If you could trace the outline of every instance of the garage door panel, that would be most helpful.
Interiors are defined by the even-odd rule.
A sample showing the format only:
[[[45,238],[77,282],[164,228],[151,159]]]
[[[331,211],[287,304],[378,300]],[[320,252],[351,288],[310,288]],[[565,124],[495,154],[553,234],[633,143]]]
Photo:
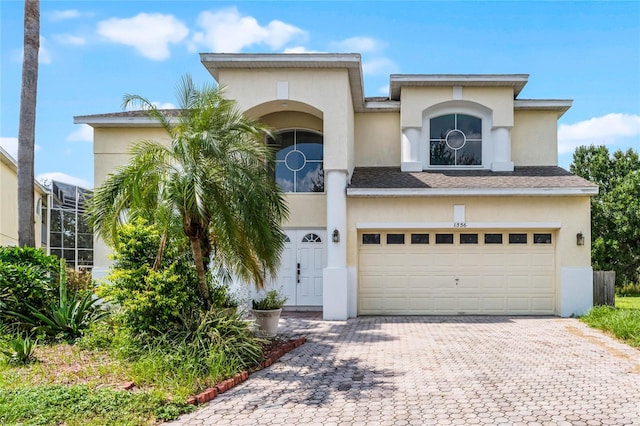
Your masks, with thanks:
[[[461,313],[472,314],[553,314],[555,305],[555,249],[553,245],[536,245],[531,243],[519,245],[512,244],[482,245],[482,237],[479,244],[459,244],[459,237],[454,235],[454,245],[435,244],[435,236],[432,232],[430,244],[412,244],[396,245],[383,244],[360,246],[359,259],[359,302],[358,309],[360,314],[432,314],[453,315]]]

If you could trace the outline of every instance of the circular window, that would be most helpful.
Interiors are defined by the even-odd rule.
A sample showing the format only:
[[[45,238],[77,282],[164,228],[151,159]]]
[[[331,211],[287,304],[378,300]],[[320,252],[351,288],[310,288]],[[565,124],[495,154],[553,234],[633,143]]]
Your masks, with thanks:
[[[461,148],[465,145],[466,138],[463,132],[459,130],[455,129],[448,132],[445,139],[447,146],[452,149],[457,150]]]
[[[306,163],[306,157],[302,151],[296,150],[291,150],[285,157],[285,164],[289,170],[294,171],[299,171],[303,169]]]

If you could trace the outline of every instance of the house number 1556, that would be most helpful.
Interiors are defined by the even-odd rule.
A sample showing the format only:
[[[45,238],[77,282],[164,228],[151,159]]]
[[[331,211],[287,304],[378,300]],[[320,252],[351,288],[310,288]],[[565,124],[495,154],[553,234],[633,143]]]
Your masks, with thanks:
[[[453,227],[456,228],[466,228],[467,226],[466,222],[454,222]]]

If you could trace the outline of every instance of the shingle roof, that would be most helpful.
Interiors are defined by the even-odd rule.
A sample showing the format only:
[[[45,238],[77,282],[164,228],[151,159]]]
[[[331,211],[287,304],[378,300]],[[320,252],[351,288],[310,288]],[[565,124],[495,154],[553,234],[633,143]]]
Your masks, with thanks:
[[[356,167],[348,189],[485,189],[554,188],[577,188],[593,190],[598,190],[596,185],[559,167],[543,166],[535,167],[515,167],[514,172],[494,172],[487,170],[448,170],[413,172],[403,172],[397,167]]]

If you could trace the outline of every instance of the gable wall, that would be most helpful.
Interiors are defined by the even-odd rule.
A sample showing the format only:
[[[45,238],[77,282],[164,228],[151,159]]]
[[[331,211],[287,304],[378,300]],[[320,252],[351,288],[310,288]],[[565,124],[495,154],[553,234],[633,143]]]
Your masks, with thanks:
[[[427,108],[440,103],[454,100],[452,87],[403,87],[401,94],[401,127],[422,127],[422,112]],[[514,95],[513,88],[507,87],[462,87],[462,100],[474,102],[490,108],[493,112],[493,126],[500,127],[508,127],[513,126],[513,101]]]
[[[325,170],[348,170],[350,166],[349,153],[353,148],[353,108],[347,70],[341,69],[311,70],[262,69],[258,70],[226,70],[220,70],[218,77],[219,83],[225,87],[225,96],[238,102],[240,108],[244,111],[256,109],[262,104],[270,103],[277,99],[277,85],[279,81],[288,81],[288,99],[281,99],[285,103],[289,100],[304,103],[321,111],[323,122],[323,132],[325,148]]]

